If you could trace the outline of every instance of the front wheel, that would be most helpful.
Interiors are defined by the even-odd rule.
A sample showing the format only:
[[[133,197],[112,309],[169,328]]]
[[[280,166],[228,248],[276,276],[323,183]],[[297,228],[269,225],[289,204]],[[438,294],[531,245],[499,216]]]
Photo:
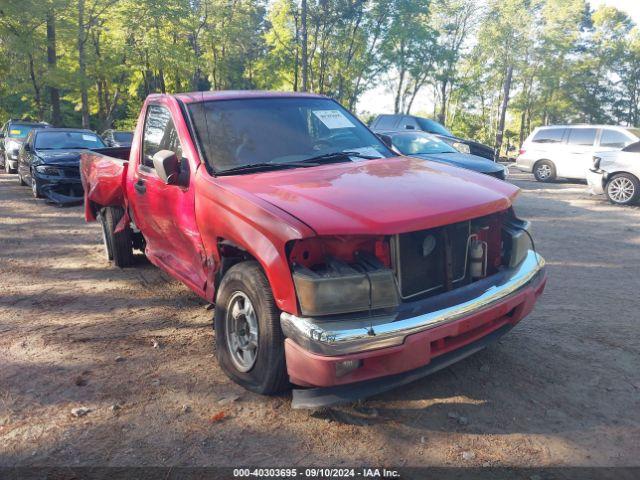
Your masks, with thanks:
[[[33,197],[37,199],[42,198],[42,195],[40,190],[40,186],[34,174],[32,172],[31,179],[31,185]]]
[[[225,274],[218,290],[215,311],[216,353],[219,364],[228,376],[237,383],[252,391],[262,394],[273,394],[288,388],[284,351],[284,337],[280,328],[279,315],[268,280],[257,262],[247,261],[235,265]]]
[[[633,175],[625,173],[621,173],[613,176],[609,179],[605,187],[605,193],[609,201],[614,204],[621,205],[629,205],[637,202],[640,197],[640,181]]]

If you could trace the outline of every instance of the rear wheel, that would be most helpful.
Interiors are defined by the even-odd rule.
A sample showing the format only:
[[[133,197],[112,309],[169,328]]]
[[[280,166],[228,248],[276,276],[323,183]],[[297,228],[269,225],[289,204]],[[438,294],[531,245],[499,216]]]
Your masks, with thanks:
[[[233,266],[224,276],[218,291],[215,312],[216,352],[219,364],[228,376],[237,383],[252,391],[262,394],[272,394],[286,389],[289,385],[286,373],[284,350],[284,340],[279,321],[279,311],[276,307],[268,280],[257,262],[247,261]]]
[[[543,160],[536,163],[533,169],[533,174],[537,181],[542,182],[552,182],[556,177],[556,172],[555,165],[551,162],[547,160]]]
[[[120,232],[115,232],[116,227],[124,215],[124,210],[120,207],[107,207],[103,210],[104,220],[104,226],[103,230],[105,237],[105,246],[107,258],[110,254],[115,265],[121,268],[128,267],[133,264],[133,252],[132,233],[131,229],[128,225]]]
[[[609,201],[614,204],[621,205],[629,205],[637,202],[640,197],[640,181],[633,175],[625,173],[621,173],[613,176],[608,180],[605,189],[605,193]]]

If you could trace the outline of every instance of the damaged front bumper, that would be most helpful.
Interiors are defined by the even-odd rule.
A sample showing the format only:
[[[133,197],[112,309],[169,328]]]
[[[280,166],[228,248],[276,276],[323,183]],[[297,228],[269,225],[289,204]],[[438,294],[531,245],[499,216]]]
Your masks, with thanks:
[[[437,365],[448,365],[454,361],[442,358],[459,359],[483,347],[471,348],[471,344],[484,346],[489,339],[508,330],[531,311],[546,282],[543,258],[529,249],[523,261],[516,266],[474,283],[421,301],[403,303],[390,314],[356,318],[346,316],[327,321],[319,318],[302,318],[285,312],[281,313],[281,326],[286,337],[285,350],[288,374],[292,383],[313,389],[294,391],[294,407],[301,408],[339,403],[365,397],[398,386],[398,375],[406,379],[399,384],[406,383],[436,370]]]
[[[40,195],[48,201],[61,205],[74,205],[83,203],[83,187],[80,179],[46,175],[36,175],[36,179]]]

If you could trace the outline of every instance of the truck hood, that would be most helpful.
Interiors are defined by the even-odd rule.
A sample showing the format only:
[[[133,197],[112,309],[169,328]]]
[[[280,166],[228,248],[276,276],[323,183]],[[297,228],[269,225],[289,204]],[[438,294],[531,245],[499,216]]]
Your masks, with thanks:
[[[80,156],[83,150],[67,150],[61,149],[59,150],[37,150],[36,152],[37,156],[42,164],[53,165],[75,166],[79,165]]]
[[[320,235],[375,234],[393,234],[436,227],[486,215],[509,208],[518,191],[515,186],[472,171],[406,157],[353,162],[245,175],[218,177],[219,181],[242,195],[254,196],[275,206],[300,220]]]

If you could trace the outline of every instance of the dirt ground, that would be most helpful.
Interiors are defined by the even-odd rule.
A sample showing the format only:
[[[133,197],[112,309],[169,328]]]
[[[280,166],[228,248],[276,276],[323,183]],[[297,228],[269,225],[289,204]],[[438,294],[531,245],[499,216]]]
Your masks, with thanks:
[[[122,270],[109,266],[104,257],[98,224],[84,224],[81,207],[59,208],[31,198],[29,188],[19,187],[14,176],[0,175],[0,466],[62,465],[143,466],[291,466],[295,465],[442,466],[638,466],[640,455],[640,325],[638,311],[640,252],[640,207],[617,208],[587,194],[586,185],[566,183],[543,185],[520,173],[512,178],[523,189],[516,206],[521,216],[532,220],[537,248],[547,260],[549,280],[545,293],[534,312],[498,343],[454,366],[404,388],[352,406],[313,412],[291,410],[290,396],[262,397],[248,392],[230,381],[218,368],[213,351],[212,313],[204,302],[141,258],[137,268]],[[70,413],[81,406],[91,410],[78,418]]]

